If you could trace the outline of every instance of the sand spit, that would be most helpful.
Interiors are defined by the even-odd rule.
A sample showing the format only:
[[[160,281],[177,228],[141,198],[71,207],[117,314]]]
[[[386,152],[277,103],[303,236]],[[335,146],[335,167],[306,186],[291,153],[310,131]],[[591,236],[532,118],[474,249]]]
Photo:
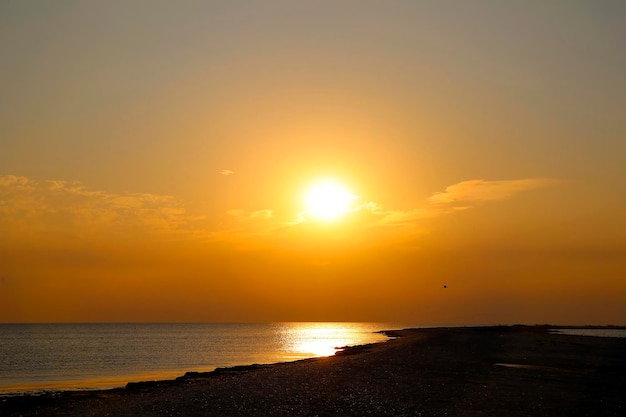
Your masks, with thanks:
[[[345,349],[333,357],[309,359],[290,363],[223,368],[207,373],[189,373],[175,380],[127,384],[127,388],[101,391],[52,393],[36,396],[20,396],[0,399],[0,416],[339,416],[569,416],[626,416],[626,338],[603,338],[550,334],[548,327],[499,326],[491,327],[420,329],[388,332],[392,336],[402,336],[384,343]]]

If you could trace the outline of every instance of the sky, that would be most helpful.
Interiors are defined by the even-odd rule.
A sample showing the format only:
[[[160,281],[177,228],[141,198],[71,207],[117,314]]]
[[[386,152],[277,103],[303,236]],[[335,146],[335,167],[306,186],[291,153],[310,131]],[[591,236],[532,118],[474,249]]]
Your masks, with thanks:
[[[0,322],[146,322],[383,321],[422,324],[626,324],[626,52],[626,3],[618,0],[501,1],[497,0],[395,1],[205,1],[117,0],[94,2],[33,0],[0,2]],[[342,208],[330,218],[320,218],[307,201],[308,189],[327,180],[341,187]]]

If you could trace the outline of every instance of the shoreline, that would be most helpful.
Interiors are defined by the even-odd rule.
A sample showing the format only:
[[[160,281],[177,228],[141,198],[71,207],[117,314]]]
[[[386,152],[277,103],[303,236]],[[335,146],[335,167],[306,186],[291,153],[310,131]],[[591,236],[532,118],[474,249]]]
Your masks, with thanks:
[[[230,372],[228,370],[244,370],[248,368],[253,369],[312,359],[341,355],[346,351],[358,351],[370,345],[384,343],[403,336],[403,332],[415,330],[432,329],[447,329],[514,328],[541,329],[554,334],[558,334],[560,330],[572,331],[581,330],[611,330],[626,331],[626,326],[616,325],[554,325],[544,324],[526,325],[517,324],[513,325],[475,325],[441,326],[411,328],[391,330],[381,330],[374,332],[385,335],[389,339],[362,345],[336,347],[335,354],[328,356],[312,356],[308,358],[260,364],[256,363],[218,367],[204,371],[191,371],[187,370],[147,373],[137,374],[136,378],[131,375],[90,380],[82,380],[36,385],[17,385],[15,390],[0,391],[0,398],[23,397],[53,396],[65,393],[107,391],[157,383],[183,380],[191,376],[197,377]],[[609,336],[583,333],[578,336],[591,337],[626,337],[626,336]],[[97,381],[90,385],[87,381]],[[571,335],[571,333],[561,333],[565,335]],[[495,364],[505,366],[508,364]],[[102,381],[106,381],[103,385]]]
[[[232,366],[209,368],[209,370],[192,370],[184,369],[155,372],[146,372],[135,374],[69,381],[62,381],[43,384],[19,384],[7,389],[0,388],[0,399],[17,396],[38,396],[66,392],[84,392],[101,391],[124,388],[129,384],[148,383],[156,381],[167,381],[179,379],[188,374],[206,374],[221,368],[239,368],[249,366],[258,366],[257,362],[248,364],[237,364]],[[535,325],[474,325],[440,326],[409,328],[400,330],[381,330],[374,332],[385,335],[388,339],[373,343],[384,343],[396,337],[395,332],[406,330],[434,329],[443,328],[480,328],[523,327],[537,329],[541,328],[557,332],[561,330],[569,331],[586,330],[626,331],[626,326],[616,325],[585,325],[581,326],[571,325],[560,325],[539,324]],[[308,358],[266,363],[262,365],[275,365],[288,362],[292,362],[326,356],[312,356]],[[329,356],[340,355],[342,350],[349,348],[359,348],[359,345],[336,347],[336,352]],[[581,333],[581,335],[593,337],[610,337],[600,334],[587,334]],[[626,337],[626,336],[610,336],[614,337]]]
[[[52,395],[67,392],[85,392],[102,391],[123,388],[130,384],[159,381],[168,381],[181,378],[188,374],[205,374],[223,368],[238,368],[248,366],[258,366],[258,364],[271,365],[321,357],[332,356],[341,350],[350,347],[359,346],[358,342],[352,345],[344,346],[337,344],[333,349],[333,353],[328,355],[320,354],[313,351],[306,353],[291,352],[287,354],[278,352],[269,356],[268,361],[254,361],[253,357],[248,361],[227,361],[231,363],[210,366],[206,364],[151,371],[147,370],[137,373],[130,373],[114,375],[107,375],[100,377],[85,377],[67,380],[61,379],[49,382],[26,382],[4,387],[0,386],[0,399],[17,396],[33,396]],[[369,334],[378,336],[365,338],[367,343],[382,343],[387,341],[391,338],[385,335],[384,330],[370,330]],[[378,329],[385,329],[381,325]],[[104,323],[107,325],[116,323]]]
[[[548,331],[565,326],[488,326],[425,328],[383,331],[390,339],[384,342],[343,348],[334,355],[272,364],[257,364],[220,368],[207,372],[190,372],[171,380],[132,382],[123,387],[103,390],[60,391],[0,397],[0,416],[65,415],[199,415],[269,416],[288,415],[420,415],[542,415],[559,416],[592,415],[613,416],[626,415],[626,402],[621,397],[626,381],[626,339],[553,334]]]
[[[173,379],[190,371],[210,371],[218,367],[258,363],[275,363],[333,354],[336,346],[352,345],[387,340],[385,336],[378,332],[382,329],[411,327],[407,324],[392,323],[346,322],[278,323],[96,323],[0,324],[4,357],[0,364],[0,396],[47,391],[108,389],[125,386],[129,382],[162,379]]]

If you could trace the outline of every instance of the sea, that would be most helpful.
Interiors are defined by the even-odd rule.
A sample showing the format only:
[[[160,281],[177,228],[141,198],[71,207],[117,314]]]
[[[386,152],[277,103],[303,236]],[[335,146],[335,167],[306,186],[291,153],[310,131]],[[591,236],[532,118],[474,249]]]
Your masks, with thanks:
[[[392,323],[295,323],[218,324],[214,323],[169,323],[27,324],[0,324],[0,396],[62,390],[85,390],[121,387],[130,382],[173,379],[189,371],[204,372],[228,366],[285,362],[313,357],[334,355],[337,348],[384,341],[389,339],[379,331],[410,327],[406,324]]]
[[[595,337],[615,337],[626,338],[626,329],[622,328],[570,328],[568,329],[556,329],[552,330],[552,333],[568,335],[586,336]]]

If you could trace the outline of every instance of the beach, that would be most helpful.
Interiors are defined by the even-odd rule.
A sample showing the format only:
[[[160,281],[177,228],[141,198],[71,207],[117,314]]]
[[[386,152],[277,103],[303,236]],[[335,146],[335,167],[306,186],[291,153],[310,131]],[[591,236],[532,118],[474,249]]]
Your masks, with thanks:
[[[623,395],[626,384],[626,339],[552,334],[547,326],[493,326],[475,327],[415,329],[385,332],[394,339],[386,342],[345,348],[333,356],[269,365],[264,364],[217,369],[212,372],[187,374],[174,380],[133,383],[118,389],[95,391],[70,391],[0,398],[0,416],[325,416],[626,416],[626,402]]]

